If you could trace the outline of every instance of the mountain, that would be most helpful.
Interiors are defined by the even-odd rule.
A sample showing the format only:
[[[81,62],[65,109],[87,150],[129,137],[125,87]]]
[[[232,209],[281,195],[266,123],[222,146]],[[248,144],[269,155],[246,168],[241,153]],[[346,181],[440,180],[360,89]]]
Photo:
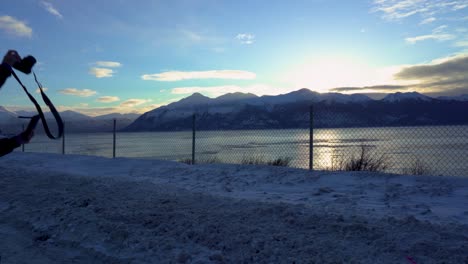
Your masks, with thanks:
[[[415,92],[410,92],[404,93],[398,92],[396,93],[387,95],[381,100],[385,102],[392,103],[406,101],[430,101],[434,98]]]
[[[231,129],[268,129],[307,128],[309,124],[309,114],[310,106],[314,105],[314,127],[345,127],[378,126],[440,125],[461,124],[468,124],[468,116],[460,114],[468,109],[468,102],[439,100],[417,93],[399,93],[391,94],[381,100],[374,100],[364,95],[355,94],[350,95],[335,93],[327,93],[321,94],[305,89],[276,96],[266,96],[258,97],[246,94],[229,95],[212,99],[196,94],[174,103],[153,110],[142,115],[123,131],[163,131],[188,130],[192,128],[192,118],[195,113],[197,128],[202,130]],[[231,97],[238,97],[228,100],[224,100]],[[188,104],[191,100],[194,104]]]
[[[210,103],[213,99],[210,98],[203,95],[199,93],[195,93],[190,96],[185,98],[184,98],[177,102],[167,105],[171,107],[171,108],[175,108],[180,107],[197,105]]]
[[[445,100],[462,101],[468,101],[468,94],[461,94],[463,95],[455,96],[442,96],[436,98],[440,100]]]
[[[77,121],[88,120],[92,120],[93,118],[87,115],[82,114],[74,111],[68,110],[60,112],[60,115],[63,121]],[[47,119],[51,119],[54,118],[51,112],[47,112],[46,111],[45,116]]]
[[[99,120],[118,119],[116,120],[123,119],[128,119],[133,120],[137,119],[140,115],[140,114],[129,113],[125,114],[117,113],[112,113],[110,114],[102,115],[94,117],[94,119]]]
[[[137,114],[124,114],[116,113],[93,117],[69,110],[60,112],[60,115],[64,123],[66,132],[71,133],[79,133],[84,132],[88,133],[95,132],[107,132],[113,130],[113,119],[117,120],[116,125],[119,130],[124,128],[131,124],[139,115]],[[16,112],[7,110],[6,108],[0,106],[0,133],[8,134],[12,134],[20,132],[23,126],[27,125],[29,119],[21,119],[17,116],[25,116],[30,117],[36,115],[37,111],[27,111],[21,110]],[[52,131],[56,131],[56,122],[51,112],[45,112],[44,114],[47,120],[49,126]],[[43,129],[41,123],[35,131],[39,134],[43,133]]]
[[[248,93],[243,93],[238,92],[234,93],[231,93],[225,94],[214,99],[218,102],[229,102],[239,100],[243,100],[247,99],[258,98],[258,96],[254,94]]]
[[[0,122],[10,121],[12,119],[16,119],[17,115],[13,112],[12,112],[1,106],[0,107]]]

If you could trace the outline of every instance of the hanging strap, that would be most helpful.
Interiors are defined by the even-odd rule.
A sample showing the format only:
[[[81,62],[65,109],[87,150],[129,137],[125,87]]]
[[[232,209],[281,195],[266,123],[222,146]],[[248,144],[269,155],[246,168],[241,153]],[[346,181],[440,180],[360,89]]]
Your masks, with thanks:
[[[58,135],[54,137],[50,131],[45,117],[43,112],[40,106],[32,95],[28,91],[27,89],[20,80],[13,70],[11,72],[14,77],[22,87],[23,89],[35,106],[42,121],[43,126],[46,134],[50,139],[58,139],[62,137],[63,133],[63,129],[64,127],[63,122],[58,112],[55,107],[47,96],[44,92],[42,86],[37,79],[36,75],[33,71],[34,78],[39,88],[42,98],[44,102],[49,108],[55,119],[57,123],[58,129]]]

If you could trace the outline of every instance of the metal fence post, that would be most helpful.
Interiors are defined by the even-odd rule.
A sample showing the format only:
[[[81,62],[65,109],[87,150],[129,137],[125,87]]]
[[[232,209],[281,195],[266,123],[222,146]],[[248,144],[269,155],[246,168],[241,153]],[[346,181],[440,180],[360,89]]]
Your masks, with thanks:
[[[116,120],[114,117],[113,124],[113,158],[117,157],[116,156]]]
[[[23,142],[22,147],[22,152],[25,152],[25,145]],[[25,125],[23,123],[22,127],[22,131],[26,130],[25,129]]]
[[[192,132],[192,163],[194,166],[195,162],[195,143],[196,127],[195,129],[196,123],[196,116],[197,115],[193,114]]]
[[[314,113],[313,109],[313,105],[311,105],[310,108],[310,122],[309,127],[310,125],[309,134],[309,170],[313,171],[313,135],[314,119],[313,117]]]
[[[65,155],[65,134],[66,136],[65,129],[65,122],[63,123],[63,127],[62,142],[62,155]]]

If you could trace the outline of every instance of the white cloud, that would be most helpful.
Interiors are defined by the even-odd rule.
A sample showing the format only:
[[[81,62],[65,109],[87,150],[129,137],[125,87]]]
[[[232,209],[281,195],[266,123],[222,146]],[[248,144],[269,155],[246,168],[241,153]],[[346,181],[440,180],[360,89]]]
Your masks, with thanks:
[[[450,34],[431,34],[427,35],[423,35],[414,37],[410,37],[405,39],[408,43],[413,44],[417,43],[416,42],[433,39],[433,40],[444,41],[451,40],[455,38],[455,36]]]
[[[203,37],[199,34],[192,31],[186,30],[181,30],[182,33],[185,37],[186,38],[193,42],[199,42],[203,40]]]
[[[45,93],[48,89],[47,87],[43,87],[42,89]],[[38,87],[35,92],[38,93],[40,93],[40,89]]]
[[[444,41],[451,40],[455,38],[456,36],[451,34],[445,33],[444,34],[444,30],[448,27],[445,25],[443,25],[436,28],[432,31],[432,34],[422,35],[414,37],[409,37],[405,39],[407,43],[414,44],[420,41],[428,40],[433,39],[431,40]]]
[[[50,3],[46,1],[41,1],[41,4],[46,11],[55,16],[61,19],[63,18],[62,14]]]
[[[120,107],[133,107],[141,105],[153,101],[150,99],[128,99],[120,104]]]
[[[108,103],[115,102],[120,100],[120,98],[116,96],[102,96],[97,99],[98,102],[104,103]]]
[[[176,71],[164,72],[156,74],[146,74],[141,76],[142,80],[165,81],[177,81],[195,79],[230,79],[247,80],[251,80],[256,78],[256,74],[251,72],[238,70],[213,70],[211,71],[192,71],[188,72]]]
[[[171,92],[173,94],[185,94],[202,93],[207,94],[211,96],[219,96],[228,93],[233,93],[237,92],[246,93],[252,93],[258,95],[275,95],[292,91],[294,89],[288,88],[279,88],[264,84],[255,84],[253,85],[243,86],[233,85],[211,86],[202,86],[184,87],[180,87],[172,89]]]
[[[255,41],[255,35],[250,34],[246,33],[241,33],[237,35],[236,38],[237,39],[239,40],[241,44],[253,44]]]
[[[5,31],[9,34],[20,37],[31,37],[32,35],[32,29],[24,22],[16,19],[16,18],[9,16],[0,16],[0,29],[1,29]]]
[[[84,97],[89,97],[94,95],[98,92],[89,89],[85,89],[81,90],[74,88],[68,88],[58,91],[63,94],[75,96]]]
[[[93,64],[99,67],[112,68],[122,67],[121,66],[123,65],[119,62],[109,61],[98,61]]]
[[[215,53],[224,53],[226,50],[226,48],[222,47],[216,47],[212,49]]]
[[[89,74],[93,75],[98,78],[112,77],[114,72],[112,69],[102,68],[101,68],[94,67],[89,70]]]
[[[372,10],[375,12],[379,12],[383,13],[382,17],[387,20],[399,20],[416,15],[420,15],[424,17],[432,17],[439,14],[443,14],[452,13],[452,14],[456,11],[464,9],[468,7],[468,0],[396,0],[374,0],[374,6]]]
[[[428,17],[430,18],[427,18],[420,22],[420,25],[429,24],[437,20],[435,19],[437,18],[432,17]]]
[[[455,44],[456,47],[468,47],[468,40],[464,40],[460,41],[457,41]]]

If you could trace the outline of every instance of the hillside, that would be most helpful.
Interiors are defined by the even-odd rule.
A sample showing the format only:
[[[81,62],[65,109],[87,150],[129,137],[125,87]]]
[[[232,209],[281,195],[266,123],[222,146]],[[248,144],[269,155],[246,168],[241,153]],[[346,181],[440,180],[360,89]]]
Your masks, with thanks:
[[[386,126],[439,125],[457,125],[468,124],[468,116],[463,114],[468,108],[468,101],[457,98],[433,98],[417,93],[400,93],[390,94],[380,100],[374,100],[366,96],[357,94],[349,95],[334,93],[321,94],[305,89],[282,95],[257,97],[253,96],[240,97],[227,101],[222,98],[209,98],[199,94],[195,94],[180,101],[153,110],[142,115],[126,128],[125,131],[157,131],[188,130],[192,129],[192,116],[196,113],[196,122],[197,128],[202,130],[231,129],[271,129],[304,128],[309,127],[309,119],[310,105],[314,106],[314,127],[353,127]]]

